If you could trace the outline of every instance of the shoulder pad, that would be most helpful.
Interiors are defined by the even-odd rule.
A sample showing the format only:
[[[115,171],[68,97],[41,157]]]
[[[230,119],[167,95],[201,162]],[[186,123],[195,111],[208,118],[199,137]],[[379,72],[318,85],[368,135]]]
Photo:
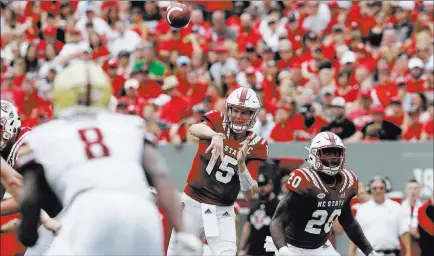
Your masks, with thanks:
[[[223,125],[223,113],[222,113],[219,111],[214,110],[207,113],[202,116],[201,121],[205,121],[209,122],[212,126],[213,129],[217,132],[224,132]]]
[[[310,191],[314,190],[317,191],[313,194],[320,193],[329,193],[326,187],[323,183],[318,174],[314,171],[307,168],[300,168],[302,169],[297,169],[291,172],[286,188],[302,195],[306,195]]]
[[[297,169],[295,170],[294,170],[290,173],[289,178],[286,185],[285,185],[288,190],[295,192],[301,195],[306,195],[311,188],[312,188],[311,177],[309,177],[306,173],[306,172],[301,169]]]
[[[352,190],[356,195],[358,192],[358,179],[354,172],[350,170],[346,169],[344,169],[342,170],[343,182],[344,184],[339,192],[341,193],[345,191],[346,190]]]
[[[265,161],[268,159],[268,155],[269,151],[268,147],[268,143],[265,139],[254,133],[252,133],[251,137],[253,137],[249,144],[248,158],[253,159],[257,159]]]
[[[23,143],[19,149],[17,154],[19,156],[14,164],[14,166],[10,165],[16,169],[18,169],[23,166],[35,160],[35,156],[33,151],[27,143]]]

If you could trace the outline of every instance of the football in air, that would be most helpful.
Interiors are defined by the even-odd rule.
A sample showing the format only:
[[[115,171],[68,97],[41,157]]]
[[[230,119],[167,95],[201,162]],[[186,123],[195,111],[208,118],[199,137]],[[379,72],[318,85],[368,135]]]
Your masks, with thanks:
[[[174,3],[167,7],[166,21],[173,27],[176,28],[180,28],[184,27],[189,23],[191,14],[189,9],[185,4],[179,3]]]

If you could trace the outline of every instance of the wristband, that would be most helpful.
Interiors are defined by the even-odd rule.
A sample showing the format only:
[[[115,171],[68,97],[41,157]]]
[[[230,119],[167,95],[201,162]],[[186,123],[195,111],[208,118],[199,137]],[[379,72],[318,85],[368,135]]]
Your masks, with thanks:
[[[213,135],[212,138],[217,137],[219,137],[223,139],[226,139],[226,136],[222,133],[217,133]]]
[[[242,192],[248,191],[255,185],[255,181],[251,176],[247,168],[242,172],[238,172],[238,174],[240,181],[240,187]]]

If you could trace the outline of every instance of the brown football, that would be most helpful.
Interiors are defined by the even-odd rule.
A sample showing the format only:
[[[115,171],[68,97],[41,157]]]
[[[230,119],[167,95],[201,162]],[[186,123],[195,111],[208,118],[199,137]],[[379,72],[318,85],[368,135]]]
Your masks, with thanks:
[[[184,27],[189,23],[191,14],[189,9],[185,4],[179,3],[172,3],[167,9],[166,19],[169,24],[173,27],[176,28],[180,28]]]

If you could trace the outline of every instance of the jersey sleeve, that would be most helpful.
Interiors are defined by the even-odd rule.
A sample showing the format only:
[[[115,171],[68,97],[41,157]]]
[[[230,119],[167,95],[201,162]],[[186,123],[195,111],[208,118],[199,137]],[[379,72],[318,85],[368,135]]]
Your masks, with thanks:
[[[266,161],[268,158],[269,150],[268,146],[268,142],[263,138],[255,134],[252,136],[254,136],[249,144],[248,158],[250,158],[247,160],[255,160]]]
[[[268,158],[268,142],[264,139],[257,135],[253,138],[249,144],[249,147],[246,161],[247,167],[252,177],[256,180],[258,176],[259,170],[264,163]]]
[[[303,196],[306,196],[312,188],[312,184],[307,174],[305,174],[303,170],[299,169],[295,169],[297,170],[293,170],[289,175],[289,178],[285,186],[287,189]]]
[[[213,129],[214,131],[222,133],[224,132],[223,125],[223,114],[222,112],[213,110],[215,111],[211,111],[205,114],[201,117],[201,122],[202,122],[206,123],[209,127]]]
[[[346,183],[349,199],[350,200],[355,196],[358,194],[358,190],[359,182],[357,177],[353,171],[346,169],[343,170],[344,176],[344,177],[346,180],[345,184]]]

